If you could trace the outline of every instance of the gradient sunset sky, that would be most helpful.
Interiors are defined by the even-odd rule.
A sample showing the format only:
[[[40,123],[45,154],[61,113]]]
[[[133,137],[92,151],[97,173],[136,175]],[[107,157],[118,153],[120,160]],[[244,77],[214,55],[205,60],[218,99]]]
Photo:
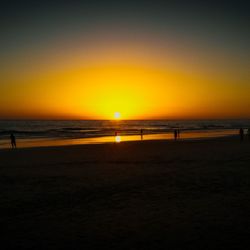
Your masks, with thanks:
[[[0,119],[112,119],[115,112],[120,112],[122,119],[160,119],[227,118],[250,118],[250,4],[245,1],[140,1],[133,0],[121,1],[63,1],[6,1],[0,7]]]

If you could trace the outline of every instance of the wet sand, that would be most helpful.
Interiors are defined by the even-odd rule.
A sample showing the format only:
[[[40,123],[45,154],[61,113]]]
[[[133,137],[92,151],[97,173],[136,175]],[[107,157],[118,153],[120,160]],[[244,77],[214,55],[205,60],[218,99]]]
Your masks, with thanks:
[[[150,140],[173,140],[174,138],[173,132],[162,133],[158,133],[148,134],[145,130],[143,135],[139,134],[127,135],[121,130],[116,136],[106,136],[78,138],[33,138],[17,138],[17,144],[19,148],[42,147],[50,147],[74,145],[91,144],[99,144],[119,142],[133,141]],[[233,136],[238,135],[238,130],[234,129],[220,129],[216,130],[203,130],[185,131],[181,131],[180,140],[193,140],[195,139],[200,140],[210,138],[216,138]],[[7,139],[0,139],[0,150],[6,148],[10,148],[10,142],[9,138]]]
[[[90,145],[79,145],[58,147],[26,148],[14,150],[0,150],[0,223],[2,229],[1,238],[1,249],[247,249],[250,239],[250,141],[239,142],[238,138],[209,139],[211,140],[187,141],[145,141]]]

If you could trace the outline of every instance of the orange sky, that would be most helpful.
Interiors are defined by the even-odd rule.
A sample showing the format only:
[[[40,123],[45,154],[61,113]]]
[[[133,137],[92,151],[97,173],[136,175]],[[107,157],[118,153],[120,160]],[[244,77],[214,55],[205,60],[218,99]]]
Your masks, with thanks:
[[[96,52],[95,48],[89,48],[88,55],[81,57],[80,53],[85,54],[78,47],[74,52],[75,57],[66,54],[50,55],[43,59],[41,55],[31,56],[32,60],[24,62],[19,61],[11,62],[2,75],[0,115],[5,118],[16,118],[93,119],[112,119],[115,112],[121,112],[121,119],[153,119],[176,118],[235,118],[250,117],[249,78],[245,73],[244,69],[240,67],[235,68],[228,59],[218,57],[216,65],[210,63],[211,58],[209,54],[198,55],[193,53],[193,59],[190,54],[182,55],[173,51],[168,52],[166,47],[161,50],[149,48],[145,54],[136,45],[135,48],[110,49],[106,48],[101,51]]]
[[[135,39],[128,38],[123,34],[122,38],[96,32],[89,34],[88,39],[79,37],[78,39],[57,41],[45,46],[24,48],[2,58],[0,65],[1,80],[0,85],[0,115],[2,119],[14,118],[22,119],[113,119],[115,112],[120,112],[122,119],[160,119],[227,118],[250,118],[250,92],[249,61],[240,54],[213,46],[203,45],[199,46],[192,39],[182,40],[174,37],[151,33],[146,36]]]

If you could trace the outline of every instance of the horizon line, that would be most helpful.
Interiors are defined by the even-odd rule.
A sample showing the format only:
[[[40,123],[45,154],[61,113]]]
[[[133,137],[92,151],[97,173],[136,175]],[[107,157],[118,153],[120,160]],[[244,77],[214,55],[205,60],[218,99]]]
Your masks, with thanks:
[[[5,118],[1,119],[0,117],[0,121],[112,121],[116,122],[123,121],[185,121],[206,120],[250,120],[250,117],[234,118],[213,118],[209,117],[211,118],[164,118],[154,119],[156,118],[150,119],[118,119],[120,120],[112,119],[79,119],[75,118],[71,119],[65,118],[22,118]]]

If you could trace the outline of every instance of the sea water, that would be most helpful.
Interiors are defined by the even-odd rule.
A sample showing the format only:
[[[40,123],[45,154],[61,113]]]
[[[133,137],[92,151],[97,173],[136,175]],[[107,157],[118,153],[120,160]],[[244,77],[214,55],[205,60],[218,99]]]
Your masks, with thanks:
[[[2,148],[9,147],[9,139],[10,133],[13,133],[16,137],[18,145],[22,147],[33,146],[61,145],[70,144],[80,144],[116,142],[139,140],[148,140],[171,139],[173,138],[173,131],[178,128],[181,132],[181,139],[188,139],[210,137],[217,137],[237,134],[240,127],[246,129],[250,127],[250,120],[111,120],[76,120],[58,121],[48,120],[44,121],[36,120],[0,120],[0,147]],[[141,135],[141,130],[143,134]]]

